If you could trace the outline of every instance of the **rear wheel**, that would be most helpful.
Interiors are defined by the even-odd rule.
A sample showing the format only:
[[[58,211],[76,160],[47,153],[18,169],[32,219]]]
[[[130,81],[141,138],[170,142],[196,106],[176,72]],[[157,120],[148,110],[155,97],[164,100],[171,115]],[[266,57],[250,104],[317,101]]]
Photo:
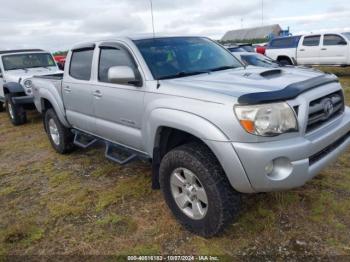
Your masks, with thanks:
[[[8,114],[10,120],[12,124],[16,126],[19,125],[25,124],[27,122],[27,118],[25,110],[22,106],[16,105],[13,103],[12,98],[15,97],[11,94],[6,94],[5,99],[5,104],[6,110]]]
[[[286,58],[280,58],[282,59],[278,59],[278,63],[279,61],[280,65],[285,66],[289,65],[293,65],[293,64],[290,59]]]
[[[213,236],[219,233],[238,215],[240,208],[240,194],[232,188],[223,170],[214,155],[206,146],[199,143],[191,143],[176,148],[167,153],[161,161],[160,170],[160,184],[167,204],[178,221],[188,230],[196,234],[207,237]]]
[[[74,136],[72,132],[66,127],[61,123],[53,109],[50,109],[46,111],[44,118],[45,129],[46,129],[48,136],[49,139],[51,144],[56,151],[61,154],[65,154],[71,152],[74,148],[73,139],[74,141]]]

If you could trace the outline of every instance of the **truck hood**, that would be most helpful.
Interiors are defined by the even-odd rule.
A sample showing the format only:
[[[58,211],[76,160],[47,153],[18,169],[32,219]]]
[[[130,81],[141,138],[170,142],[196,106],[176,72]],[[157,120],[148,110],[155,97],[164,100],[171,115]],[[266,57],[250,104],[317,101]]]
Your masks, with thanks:
[[[200,99],[215,101],[215,94],[229,96],[232,101],[232,97],[237,98],[245,94],[281,90],[292,84],[320,76],[324,75],[324,73],[312,69],[290,68],[279,68],[275,69],[256,67],[248,67],[244,68],[240,68],[187,77],[168,80],[163,80],[161,83],[168,87],[170,92],[173,90],[178,95]],[[210,92],[211,96],[208,96],[208,92]]]
[[[37,76],[45,75],[49,74],[62,73],[58,68],[54,67],[47,68],[43,68],[38,68],[25,69],[6,71],[4,75],[6,82],[21,82],[25,79],[32,78],[30,77]]]

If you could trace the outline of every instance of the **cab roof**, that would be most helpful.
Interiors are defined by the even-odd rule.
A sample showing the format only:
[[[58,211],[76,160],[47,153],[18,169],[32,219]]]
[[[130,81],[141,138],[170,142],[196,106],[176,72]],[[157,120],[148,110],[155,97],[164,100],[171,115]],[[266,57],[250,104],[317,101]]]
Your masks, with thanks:
[[[204,36],[186,35],[174,35],[158,34],[154,36],[153,34],[141,34],[137,35],[127,36],[122,36],[109,39],[102,39],[94,41],[85,42],[74,45],[71,49],[72,50],[76,50],[88,48],[94,48],[96,44],[104,42],[125,41],[134,41],[141,40],[154,39],[169,38],[190,37],[202,37]]]
[[[37,49],[19,49],[17,50],[0,50],[0,55],[5,54],[19,53],[32,52],[42,52],[45,50]]]

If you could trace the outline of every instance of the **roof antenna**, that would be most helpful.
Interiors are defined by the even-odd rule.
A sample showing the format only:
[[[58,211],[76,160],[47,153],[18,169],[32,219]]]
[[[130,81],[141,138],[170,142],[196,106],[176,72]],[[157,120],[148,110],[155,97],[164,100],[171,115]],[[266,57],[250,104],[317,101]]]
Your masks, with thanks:
[[[151,11],[152,22],[153,36],[155,39],[155,29],[154,22],[153,7],[153,1],[152,0],[148,0],[150,1]]]
[[[153,6],[153,2],[152,0],[148,0],[150,1],[151,13],[152,21],[153,37],[155,40],[155,28],[154,21]],[[161,85],[159,79],[157,79],[157,89],[159,89]]]

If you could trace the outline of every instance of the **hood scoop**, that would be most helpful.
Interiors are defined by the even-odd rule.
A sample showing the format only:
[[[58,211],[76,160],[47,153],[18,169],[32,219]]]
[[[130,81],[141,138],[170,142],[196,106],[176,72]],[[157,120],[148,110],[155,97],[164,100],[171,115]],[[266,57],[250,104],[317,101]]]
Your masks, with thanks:
[[[268,70],[260,73],[260,77],[261,76],[265,78],[271,78],[276,77],[282,75],[283,71],[280,69],[271,69],[273,70]]]
[[[255,80],[259,80],[272,79],[278,77],[280,77],[284,72],[283,70],[279,69],[269,69],[271,70],[266,70],[262,72],[259,73],[255,72],[247,72],[242,75],[244,77]]]

